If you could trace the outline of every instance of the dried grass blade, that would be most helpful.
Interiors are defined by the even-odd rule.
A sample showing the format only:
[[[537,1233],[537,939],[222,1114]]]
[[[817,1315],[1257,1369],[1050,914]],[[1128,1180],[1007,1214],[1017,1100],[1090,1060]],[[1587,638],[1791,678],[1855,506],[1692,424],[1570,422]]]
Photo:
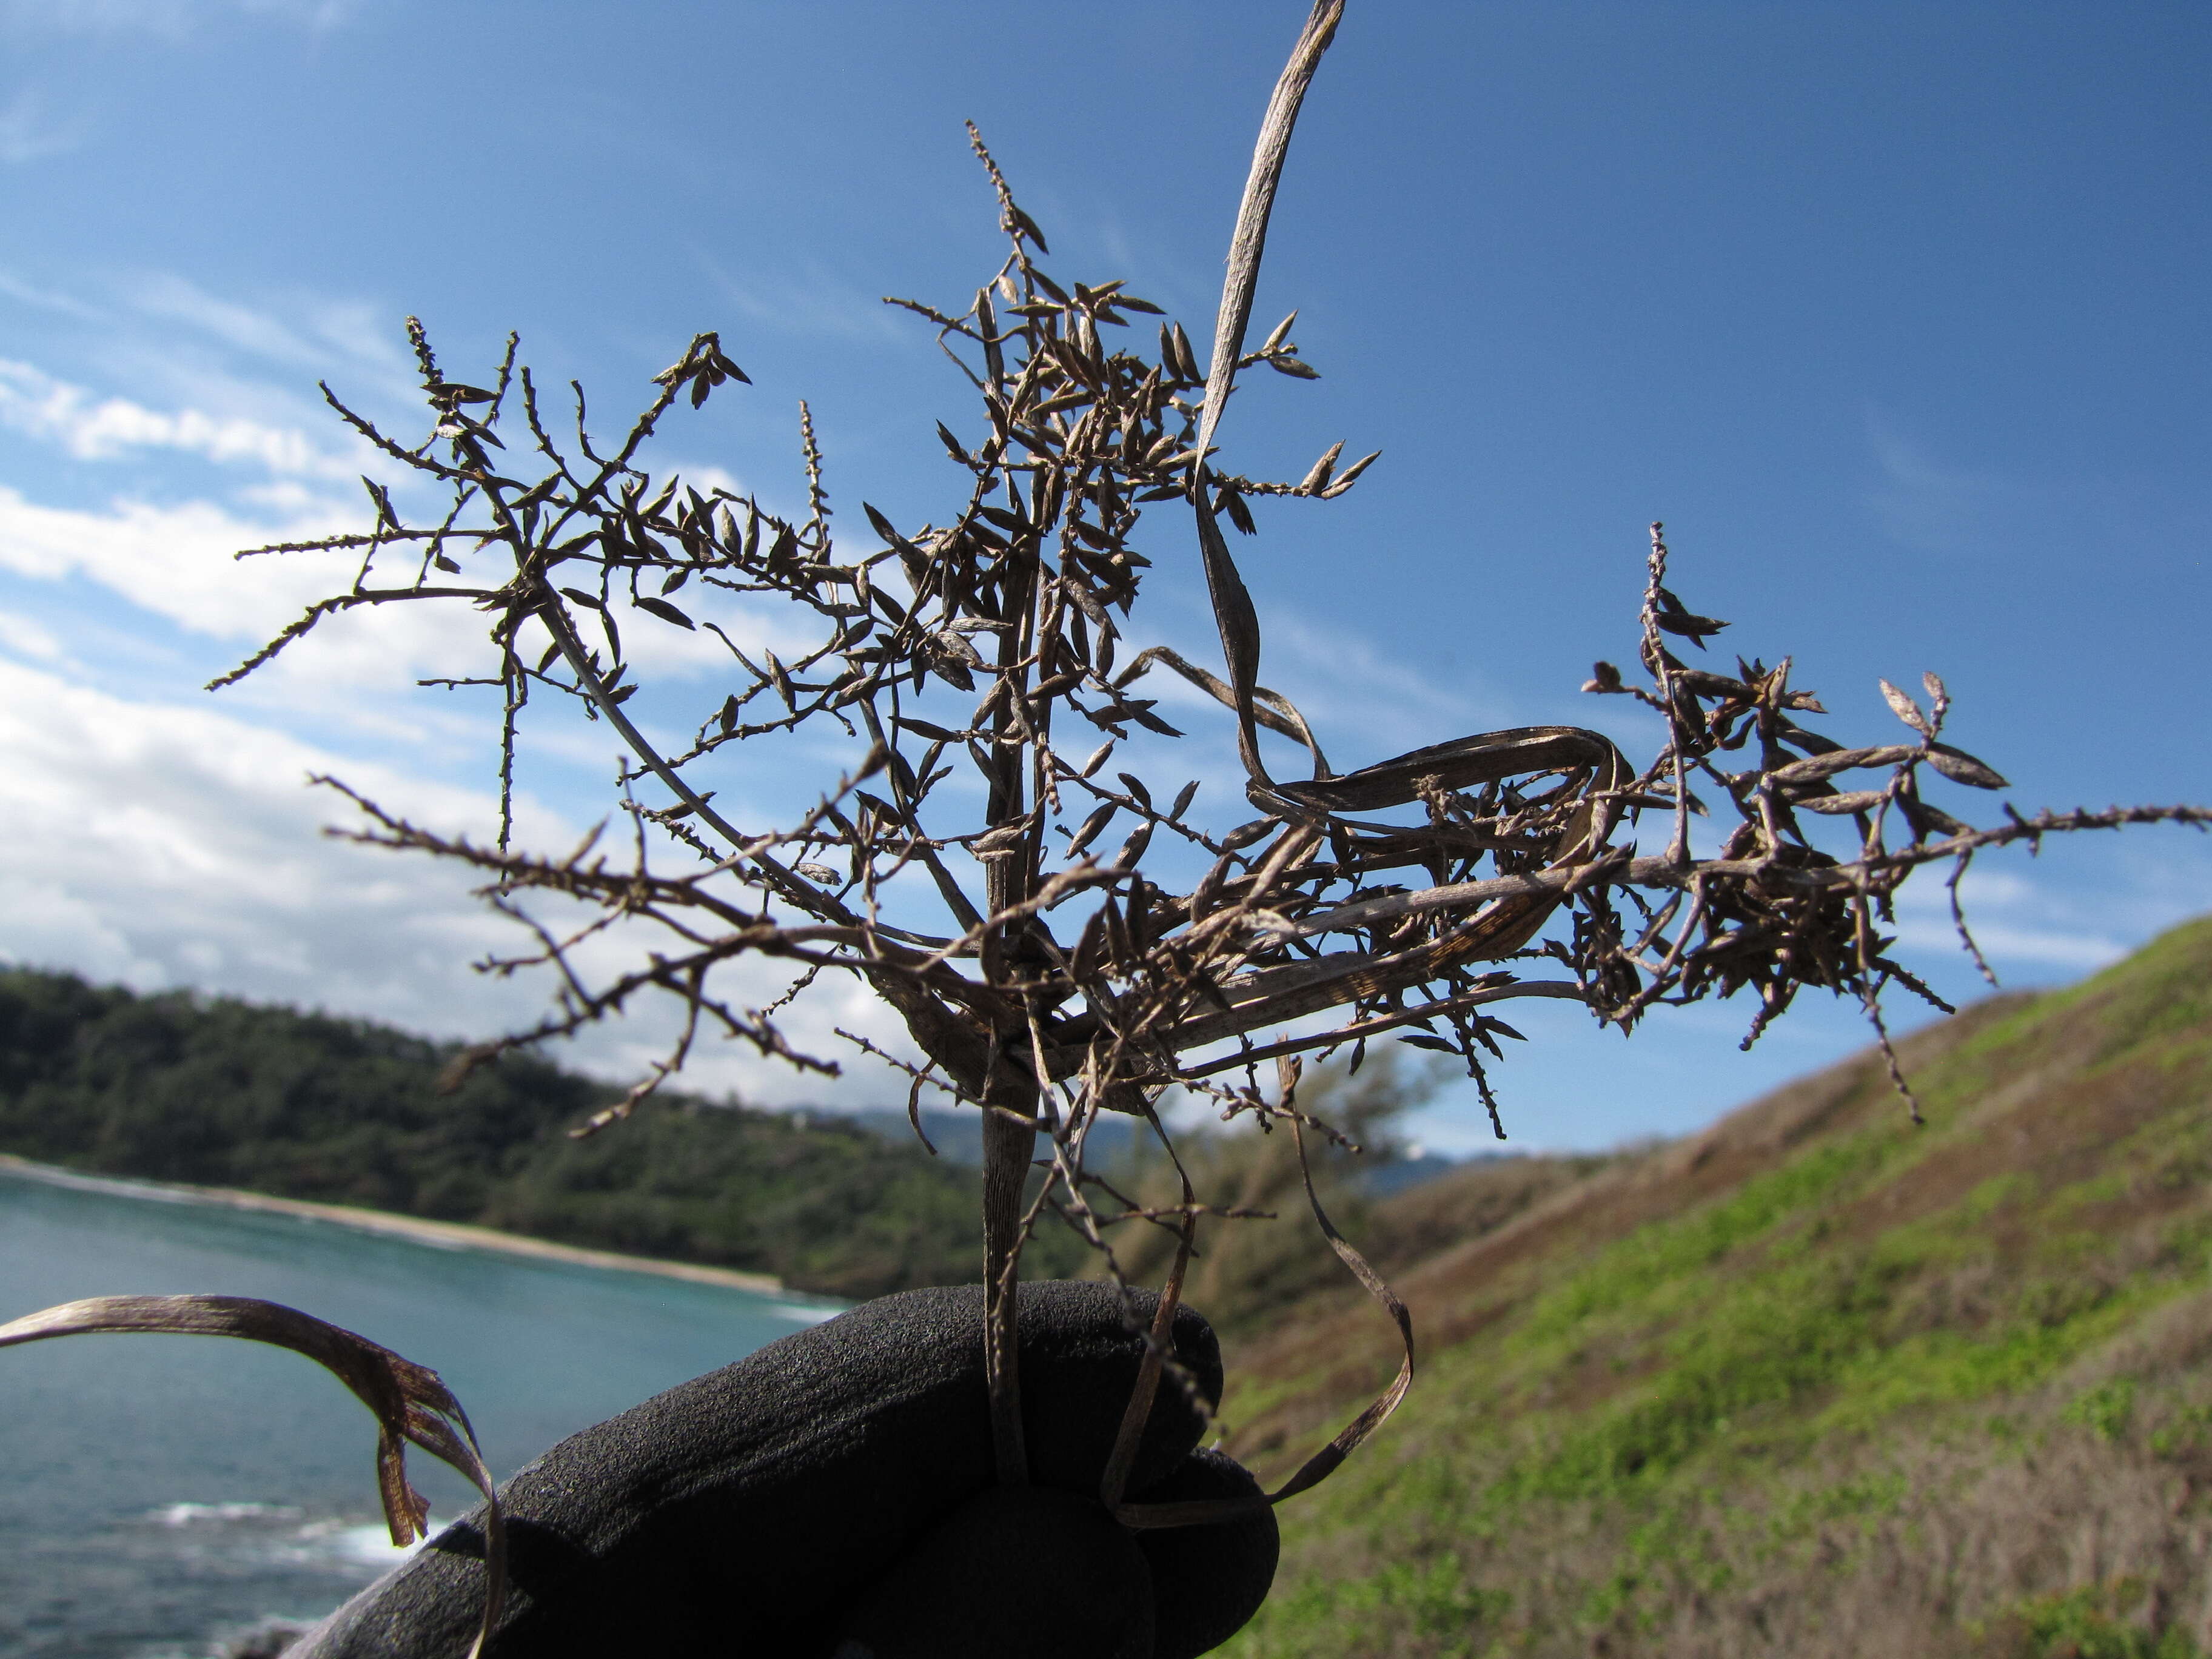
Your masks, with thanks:
[[[1274,89],[1262,124],[1233,234],[1198,439],[1194,471],[1194,485],[1231,388],[1253,305],[1272,207],[1301,103],[1343,15],[1343,0],[1316,0]]]
[[[1266,687],[1255,685],[1253,690],[1254,714],[1258,724],[1304,744],[1313,758],[1316,777],[1322,780],[1332,775],[1327,759],[1307,721],[1288,698]],[[1238,707],[1234,689],[1208,671],[1188,661],[1170,647],[1155,646],[1143,650],[1115,683],[1126,687],[1154,661],[1162,663],[1233,711]]]
[[[1415,1369],[1415,1345],[1409,1310],[1387,1283],[1336,1228],[1322,1207],[1315,1188],[1300,1119],[1293,1115],[1291,1122],[1306,1195],[1317,1224],[1335,1253],[1370,1294],[1390,1316],[1398,1329],[1401,1342],[1401,1362],[1397,1374],[1387,1389],[1271,1498],[1277,1503],[1312,1487],[1328,1476],[1394,1413],[1409,1389]],[[1294,1066],[1296,1061],[1279,1061],[1279,1066]]]
[[[1171,1349],[1173,1321],[1194,1241],[1197,1217],[1195,1191],[1178,1163],[1177,1174],[1181,1176],[1184,1216],[1173,1265],[1163,1288],[1139,1372],[1118,1430],[1113,1450],[1101,1481],[1100,1498],[1109,1510],[1119,1508],[1158,1388],[1165,1356]]]
[[[1262,1498],[1151,1504],[1118,1504],[1114,1511],[1122,1525],[1139,1530],[1213,1523],[1276,1504],[1312,1488],[1328,1477],[1394,1413],[1410,1388],[1415,1369],[1415,1348],[1410,1314],[1402,1301],[1328,1218],[1315,1188],[1300,1116],[1291,1109],[1300,1062],[1288,1059],[1278,1061],[1283,1107],[1289,1118],[1310,1208],[1332,1249],[1368,1291],[1389,1314],[1399,1329],[1402,1346],[1401,1363],[1394,1381],[1350,1424],[1310,1458],[1282,1486]]]
[[[1332,779],[1279,786],[1279,792],[1302,805],[1332,813],[1376,811],[1419,799],[1427,787],[1456,790],[1549,769],[1586,765],[1604,769],[1609,777],[1624,778],[1633,775],[1617,747],[1600,733],[1563,725],[1514,728],[1482,733],[1420,749]]]
[[[317,1362],[346,1384],[379,1421],[377,1473],[380,1497],[393,1543],[403,1546],[427,1534],[428,1505],[406,1478],[404,1446],[410,1442],[460,1471],[484,1494],[487,1583],[483,1620],[469,1659],[480,1659],[503,1608],[506,1589],[504,1523],[495,1487],[465,1413],[436,1373],[359,1335],[282,1304],[247,1297],[213,1295],[98,1297],[56,1305],[0,1326],[0,1347],[84,1334],[179,1334],[237,1338],[289,1349]]]
[[[1200,486],[1194,496],[1204,571],[1231,680],[1237,720],[1240,757],[1252,780],[1265,788],[1273,787],[1257,746],[1254,700],[1261,650],[1261,638],[1255,610]]]
[[[1342,15],[1344,0],[1316,0],[1272,96],[1259,137],[1233,234],[1202,413],[1192,463],[1191,495],[1196,514],[1203,564],[1237,704],[1241,756],[1252,779],[1264,786],[1270,782],[1258,753],[1252,701],[1260,655],[1260,635],[1255,608],[1219,530],[1205,487],[1206,459],[1231,387],[1255,292],[1269,217],[1300,105]]]

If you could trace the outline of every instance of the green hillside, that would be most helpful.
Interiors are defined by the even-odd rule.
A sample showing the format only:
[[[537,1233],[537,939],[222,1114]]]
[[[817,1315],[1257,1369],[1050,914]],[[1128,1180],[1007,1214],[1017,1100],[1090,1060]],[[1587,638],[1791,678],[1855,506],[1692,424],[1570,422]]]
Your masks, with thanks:
[[[529,1054],[511,1055],[475,1072],[455,1094],[440,1095],[434,1083],[456,1049],[368,1024],[179,993],[143,997],[54,973],[0,970],[0,1152],[98,1173],[219,1186],[499,1228],[569,1243],[771,1273],[797,1289],[854,1297],[974,1278],[978,1175],[920,1148],[823,1115],[811,1121],[671,1095],[613,1130],[579,1143],[565,1133],[619,1092]],[[1070,1272],[1081,1251],[1056,1233],[1040,1241],[1033,1272]]]
[[[1398,1419],[1330,1482],[1285,1510],[1285,1559],[1276,1598],[1227,1651],[1249,1659],[1379,1655],[2019,1656],[2178,1659],[2212,1650],[2212,918],[2067,992],[1998,1000],[1916,1036],[1904,1052],[1929,1121],[1915,1131],[1869,1055],[1780,1091],[1692,1139],[1596,1170],[1489,1224],[1479,1216],[1493,1165],[1408,1194],[1433,1221],[1462,1197],[1469,1235],[1395,1273],[1422,1338],[1423,1371]],[[1233,1449],[1278,1476],[1337,1427],[1395,1364],[1387,1324],[1372,1308],[1332,1294],[1237,1346],[1226,1408]]]

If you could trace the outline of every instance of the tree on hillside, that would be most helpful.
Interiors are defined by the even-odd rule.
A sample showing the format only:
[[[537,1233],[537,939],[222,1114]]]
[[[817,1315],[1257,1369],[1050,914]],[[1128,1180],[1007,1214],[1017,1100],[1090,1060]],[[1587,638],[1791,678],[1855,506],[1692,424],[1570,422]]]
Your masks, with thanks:
[[[1892,988],[1944,1005],[1891,951],[1893,895],[1923,865],[1960,874],[1980,851],[2081,829],[2212,817],[2188,806],[2021,815],[1977,829],[1937,802],[1942,785],[2004,788],[1994,768],[1944,741],[1951,698],[1932,672],[1917,695],[1883,684],[1901,729],[1871,738],[1829,736],[1787,658],[1717,663],[1706,647],[1727,624],[1681,599],[1655,523],[1630,674],[1601,661],[1585,690],[1635,699],[1665,724],[1656,752],[1632,758],[1596,731],[1558,725],[1472,734],[1338,769],[1297,708],[1263,682],[1261,630],[1232,549],[1262,496],[1326,503],[1354,487],[1375,457],[1343,465],[1339,444],[1291,481],[1245,477],[1218,449],[1232,392],[1255,371],[1313,380],[1285,319],[1253,345],[1249,325],[1271,210],[1298,107],[1337,27],[1342,0],[1317,0],[1269,104],[1229,249],[1228,274],[1207,351],[1120,281],[1064,282],[1047,270],[1048,243],[977,135],[1007,247],[977,290],[947,307],[902,300],[978,399],[968,424],[937,426],[948,484],[931,521],[900,523],[863,500],[836,532],[822,455],[802,410],[805,513],[781,518],[754,497],[649,471],[646,452],[661,423],[746,380],[716,334],[693,338],[626,432],[604,439],[507,352],[480,386],[450,376],[411,320],[428,433],[392,435],[331,397],[340,416],[443,501],[421,518],[373,483],[374,521],[353,535],[254,551],[349,550],[357,574],[217,685],[242,678],[340,612],[408,603],[473,607],[487,623],[483,663],[451,684],[496,693],[502,818],[479,840],[440,836],[359,796],[363,840],[471,866],[535,942],[512,963],[550,971],[558,1001],[543,1023],[479,1046],[475,1059],[577,1030],[656,992],[681,1006],[681,1035],[594,1130],[613,1130],[710,1034],[817,1071],[837,1064],[787,1039],[778,1013],[828,977],[860,981],[904,1023],[908,1054],[854,1039],[907,1080],[983,1109],[984,1346],[999,1480],[1018,1486],[1028,1472],[1014,1336],[1023,1244],[1048,1218],[1076,1229],[1118,1281],[1127,1230],[1171,1231],[1176,1245],[1103,1503],[1129,1528],[1184,1525],[1224,1511],[1125,1502],[1129,1453],[1161,1376],[1179,1285],[1196,1237],[1235,1206],[1184,1180],[1176,1204],[1129,1202],[1085,1156],[1100,1113],[1132,1115],[1167,1142],[1157,1104],[1178,1087],[1306,1144],[1334,1131],[1297,1104],[1301,1060],[1395,1039],[1453,1056],[1484,1091],[1516,1000],[1565,999],[1625,1033],[1656,1007],[1747,994],[1753,1038],[1807,988],[1854,998],[1876,1023]],[[623,801],[635,854],[541,854],[514,846],[507,817],[521,725],[552,710],[611,728],[629,750]],[[632,715],[641,629],[714,634],[727,649],[728,680],[680,746],[658,744]],[[1199,690],[1236,738],[1244,801],[1212,816],[1165,756],[1176,732],[1146,692],[1165,675]],[[1135,608],[1154,557],[1184,557],[1194,538],[1221,641],[1218,668],[1141,641]],[[844,758],[790,822],[769,828],[744,810],[747,750],[797,732]],[[1316,1224],[1395,1320],[1405,1358],[1382,1397],[1262,1503],[1310,1487],[1388,1417],[1413,1377],[1411,1317],[1315,1203]],[[656,934],[623,971],[590,978],[580,947],[615,929]],[[726,969],[758,960],[789,968],[787,990],[760,1008],[735,1000]],[[769,611],[793,647],[742,651],[736,619]],[[556,927],[528,908],[535,899],[581,902],[583,923]]]

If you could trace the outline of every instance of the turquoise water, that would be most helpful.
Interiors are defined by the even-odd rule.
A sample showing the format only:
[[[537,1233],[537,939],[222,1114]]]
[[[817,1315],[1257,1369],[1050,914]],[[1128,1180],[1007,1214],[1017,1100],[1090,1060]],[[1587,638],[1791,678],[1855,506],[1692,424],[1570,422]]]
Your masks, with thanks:
[[[190,1337],[94,1335],[0,1350],[0,1655],[8,1659],[197,1659],[271,1621],[316,1619],[395,1562],[374,1495],[374,1421],[340,1383],[301,1357],[242,1342]],[[562,1437],[826,1315],[828,1306],[652,1277],[421,1245],[305,1220],[184,1204],[137,1193],[66,1189],[0,1171],[0,1322],[81,1296],[216,1291],[276,1299],[354,1330],[439,1370],[470,1413],[494,1472],[502,1478]],[[468,1507],[469,1488],[419,1452],[409,1463],[439,1517]]]

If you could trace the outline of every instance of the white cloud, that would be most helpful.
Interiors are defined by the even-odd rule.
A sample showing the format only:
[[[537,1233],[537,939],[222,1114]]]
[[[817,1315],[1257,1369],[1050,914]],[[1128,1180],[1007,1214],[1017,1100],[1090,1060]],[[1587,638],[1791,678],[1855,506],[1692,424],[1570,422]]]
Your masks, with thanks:
[[[16,961],[60,965],[141,986],[194,982],[257,995],[295,996],[304,985],[337,1007],[395,1003],[447,1025],[437,989],[409,983],[426,970],[449,978],[443,959],[489,943],[490,933],[452,876],[324,839],[319,825],[343,816],[338,799],[302,787],[309,772],[334,767],[433,822],[453,826],[483,817],[483,804],[465,793],[355,764],[214,712],[126,702],[27,666],[0,664],[0,749],[14,785],[0,804],[10,861],[0,879],[1,948]]]
[[[488,798],[331,754],[213,710],[125,701],[0,659],[0,763],[15,783],[0,799],[0,838],[11,850],[0,884],[0,957],[149,989],[183,985],[262,1000],[316,1005],[441,1036],[480,1038],[535,1021],[553,987],[544,974],[505,979],[471,972],[471,959],[525,949],[528,937],[469,897],[470,878],[432,860],[354,846],[319,832],[353,816],[339,796],[304,787],[308,773],[331,770],[416,820],[448,830],[486,828],[493,812]],[[708,1044],[686,1083],[767,1099],[880,1101],[890,1093],[868,1060],[843,1085],[803,1076],[726,1044]],[[556,1055],[606,1075],[634,1076],[673,1031],[674,1005],[648,997],[632,1013]],[[825,1055],[842,1048],[830,1029],[842,1023],[891,1040],[893,1022],[864,990],[823,983],[785,1022],[795,1042]],[[720,990],[738,1004],[767,1002],[788,973],[763,961],[726,969]],[[520,830],[530,845],[565,848],[577,830],[526,799]],[[581,953],[586,973],[609,973],[644,941],[612,938]]]
[[[97,398],[84,388],[56,379],[27,363],[0,358],[0,422],[27,435],[55,443],[77,460],[108,460],[147,449],[179,451],[221,464],[253,464],[279,476],[343,478],[358,474],[361,461],[330,454],[300,431],[243,418],[216,416],[195,409],[165,413],[122,398]]]
[[[332,554],[318,560],[270,559],[250,576],[241,573],[234,556],[242,548],[297,536],[311,538],[349,526],[332,511],[277,526],[250,522],[204,500],[166,507],[124,500],[103,513],[45,507],[0,485],[0,568],[45,581],[80,574],[194,632],[226,641],[271,633],[325,590],[344,582]]]
[[[239,561],[240,548],[362,528],[366,504],[323,486],[350,471],[283,424],[100,398],[28,364],[0,362],[0,422],[83,459],[172,453],[248,469],[262,481],[232,489],[229,501],[115,500],[102,507],[49,505],[0,486],[0,570],[39,585],[83,580],[127,605],[0,617],[0,763],[18,782],[0,808],[0,834],[14,852],[0,885],[0,956],[148,988],[180,984],[260,999],[300,1000],[442,1036],[483,1036],[535,1023],[553,986],[543,974],[503,981],[471,974],[470,960],[526,949],[529,938],[469,898],[459,871],[331,842],[317,831],[350,811],[339,799],[301,787],[308,771],[333,771],[419,819],[489,835],[495,807],[483,793],[427,782],[425,769],[489,759],[483,710],[414,690],[416,677],[477,672],[484,662],[484,617],[458,602],[394,604],[335,617],[216,704],[177,705],[191,649],[148,628],[153,618],[240,655],[351,580],[359,554],[338,550]],[[709,1042],[686,1076],[688,1085],[770,1100],[878,1102],[887,1095],[872,1060],[836,1083]],[[634,1078],[673,1035],[676,1006],[649,996],[562,1055],[604,1073]],[[863,988],[824,981],[782,1019],[806,1053],[849,1053],[830,1029],[840,1024],[896,1046],[896,1024]],[[310,350],[308,337],[173,283],[137,299],[265,357]],[[720,641],[639,617],[624,622],[630,657],[649,678],[679,686],[732,667]],[[524,729],[526,758],[583,761],[595,784],[605,775],[612,738],[550,709]],[[723,623],[747,651],[799,654],[787,618],[732,601]],[[771,1001],[789,975],[761,961],[725,969],[721,991],[739,1006]],[[526,802],[518,834],[528,846],[573,845],[574,827]],[[644,940],[607,937],[582,953],[588,972],[617,972]],[[360,319],[328,309],[312,334],[339,336]],[[383,766],[325,749],[325,743],[392,757]],[[392,560],[390,586],[404,585],[412,567]],[[315,732],[306,744],[269,726]],[[717,779],[733,805],[744,791]]]
[[[283,504],[293,509],[276,522],[254,520],[204,500],[164,505],[122,500],[101,512],[46,507],[0,485],[0,570],[46,583],[81,578],[201,639],[222,643],[222,655],[202,658],[188,684],[233,665],[325,597],[346,591],[359,562],[357,550],[314,550],[239,560],[240,549],[359,529],[366,514],[347,502],[289,491]],[[483,614],[458,600],[393,602],[331,616],[254,674],[223,693],[227,705],[246,715],[369,741],[380,750],[404,744],[418,767],[477,764],[495,738],[483,710],[464,700],[482,694],[422,693],[416,680],[494,672]],[[720,639],[637,614],[621,623],[629,659],[648,690],[637,710],[665,747],[679,752],[729,685],[743,678]],[[544,698],[522,730],[525,757],[581,769],[595,782],[611,775],[612,736],[548,707]],[[741,599],[716,605],[721,624],[749,654],[771,649],[793,660],[811,642],[794,631],[797,619]],[[386,554],[382,586],[400,587],[411,579],[411,565]],[[781,751],[763,751],[745,775],[775,783]],[[532,659],[546,641],[530,624],[520,643]],[[81,653],[88,660],[115,660],[113,644]],[[125,614],[106,620],[143,630]],[[177,663],[172,684],[187,672]]]
[[[223,647],[191,670],[158,641],[149,641],[127,666],[140,669],[160,652],[171,659],[162,668],[177,692],[234,665],[324,597],[348,587],[360,556],[339,550],[238,560],[240,548],[359,528],[359,514],[324,501],[275,524],[251,520],[205,501],[162,506],[124,501],[100,513],[42,507],[0,485],[0,570],[48,583],[76,577],[106,589],[140,611]],[[483,658],[483,617],[461,603],[417,601],[386,605],[331,617],[223,697],[240,712],[316,723],[320,730],[415,747],[418,764],[475,754],[486,739],[465,710],[414,690],[416,678],[475,672]],[[145,621],[111,611],[100,618],[125,640],[145,631]],[[117,663],[128,645],[113,639],[82,653],[88,660]]]

